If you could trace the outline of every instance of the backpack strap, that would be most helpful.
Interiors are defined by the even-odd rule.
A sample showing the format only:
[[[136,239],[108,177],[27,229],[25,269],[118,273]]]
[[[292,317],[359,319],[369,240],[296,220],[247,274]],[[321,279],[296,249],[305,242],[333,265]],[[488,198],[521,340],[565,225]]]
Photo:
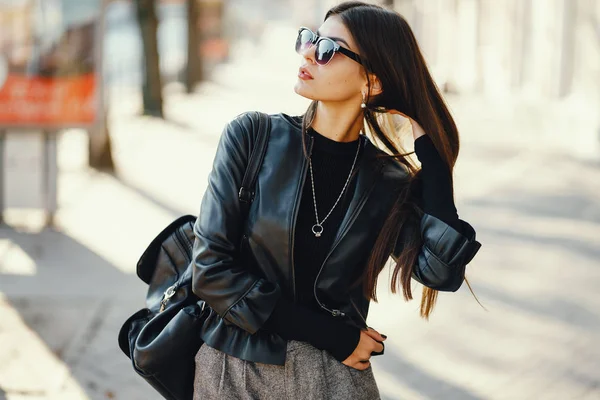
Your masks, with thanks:
[[[270,120],[267,114],[260,112],[255,112],[253,119],[255,123],[254,125],[258,127],[258,133],[256,143],[252,151],[243,179],[238,195],[240,202],[244,203],[248,205],[253,201],[255,193],[254,188],[259,170],[263,162],[267,147],[270,131]]]

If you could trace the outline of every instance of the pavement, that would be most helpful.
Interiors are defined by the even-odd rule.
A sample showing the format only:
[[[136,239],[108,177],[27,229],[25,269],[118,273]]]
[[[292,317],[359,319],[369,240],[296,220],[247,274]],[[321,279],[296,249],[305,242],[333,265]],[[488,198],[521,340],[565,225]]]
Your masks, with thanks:
[[[368,324],[388,336],[385,355],[371,359],[383,399],[441,399],[448,400],[495,399],[600,399],[600,160],[596,134],[600,121],[591,117],[598,106],[577,97],[557,102],[528,98],[486,98],[450,95],[446,96],[461,133],[461,151],[455,170],[456,205],[460,216],[472,224],[483,247],[467,268],[467,278],[482,306],[478,304],[465,283],[457,293],[440,293],[436,309],[428,322],[418,316],[420,290],[415,282],[415,300],[408,302],[389,291],[389,267],[379,277],[378,303],[371,304]],[[111,89],[109,115],[117,172],[111,175],[87,168],[85,132],[65,131],[59,138],[59,207],[53,228],[43,227],[43,217],[34,211],[10,210],[5,214],[7,225],[0,227],[0,400],[65,399],[160,399],[157,393],[133,371],[130,362],[117,347],[117,332],[129,315],[143,307],[146,287],[135,275],[135,263],[149,242],[166,224],[183,213],[197,214],[219,135],[226,122],[241,112],[251,109],[301,114],[309,102],[292,93],[298,60],[292,50],[270,51],[294,34],[292,30],[275,26],[260,44],[240,43],[231,62],[218,70],[190,96],[175,84],[165,88],[166,121],[137,115],[140,94],[125,87]]]

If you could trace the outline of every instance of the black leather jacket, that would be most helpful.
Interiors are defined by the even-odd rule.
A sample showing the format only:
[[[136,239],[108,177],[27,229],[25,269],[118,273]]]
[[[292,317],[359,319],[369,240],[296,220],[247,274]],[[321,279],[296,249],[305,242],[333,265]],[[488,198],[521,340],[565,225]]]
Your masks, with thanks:
[[[200,334],[208,345],[238,358],[263,363],[284,365],[287,341],[274,333],[261,329],[281,295],[296,301],[293,258],[294,228],[308,163],[303,154],[301,138],[301,117],[293,117],[283,114],[271,115],[271,132],[265,157],[257,179],[254,198],[245,224],[241,212],[238,193],[251,150],[256,140],[256,130],[248,116],[243,113],[227,125],[220,139],[199,216],[194,226],[195,240],[193,251],[193,291],[211,307]],[[322,266],[314,285],[314,293],[323,311],[361,328],[365,328],[370,301],[362,295],[360,285],[355,289],[348,291],[350,272],[366,263],[376,237],[395,200],[391,190],[407,182],[407,169],[394,159],[374,157],[383,152],[374,146],[366,136],[360,135],[363,150],[354,194],[332,247]],[[412,277],[424,285],[442,291],[456,291],[463,283],[465,267],[482,245],[475,240],[475,230],[463,220],[465,236],[434,216],[424,214],[420,223],[423,245]],[[391,256],[397,255],[403,247],[400,239]]]

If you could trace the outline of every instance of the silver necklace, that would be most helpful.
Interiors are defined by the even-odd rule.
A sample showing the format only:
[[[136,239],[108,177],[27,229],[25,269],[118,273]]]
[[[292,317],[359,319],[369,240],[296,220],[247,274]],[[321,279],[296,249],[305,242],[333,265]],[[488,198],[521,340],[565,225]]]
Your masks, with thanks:
[[[309,164],[311,176],[311,181],[313,197],[315,211],[315,215],[317,223],[312,226],[312,231],[315,237],[320,237],[323,232],[323,227],[322,225],[325,221],[330,215],[338,203],[342,196],[350,180],[358,155],[360,148],[360,135],[359,138],[359,142],[357,146],[357,151],[350,172],[342,190],[336,201],[333,206],[329,212],[323,220],[319,222],[316,199],[314,184],[314,179],[311,159],[312,153],[309,159]]]

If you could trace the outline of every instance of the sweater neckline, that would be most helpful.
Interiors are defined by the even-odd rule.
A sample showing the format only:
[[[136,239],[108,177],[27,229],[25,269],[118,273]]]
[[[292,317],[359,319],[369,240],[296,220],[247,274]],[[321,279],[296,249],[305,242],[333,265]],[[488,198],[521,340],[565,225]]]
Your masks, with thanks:
[[[321,134],[315,130],[311,127],[307,129],[307,134],[314,138],[313,152],[323,152],[332,154],[349,155],[355,155],[360,142],[360,137],[354,141],[346,142],[339,142],[331,139]]]

